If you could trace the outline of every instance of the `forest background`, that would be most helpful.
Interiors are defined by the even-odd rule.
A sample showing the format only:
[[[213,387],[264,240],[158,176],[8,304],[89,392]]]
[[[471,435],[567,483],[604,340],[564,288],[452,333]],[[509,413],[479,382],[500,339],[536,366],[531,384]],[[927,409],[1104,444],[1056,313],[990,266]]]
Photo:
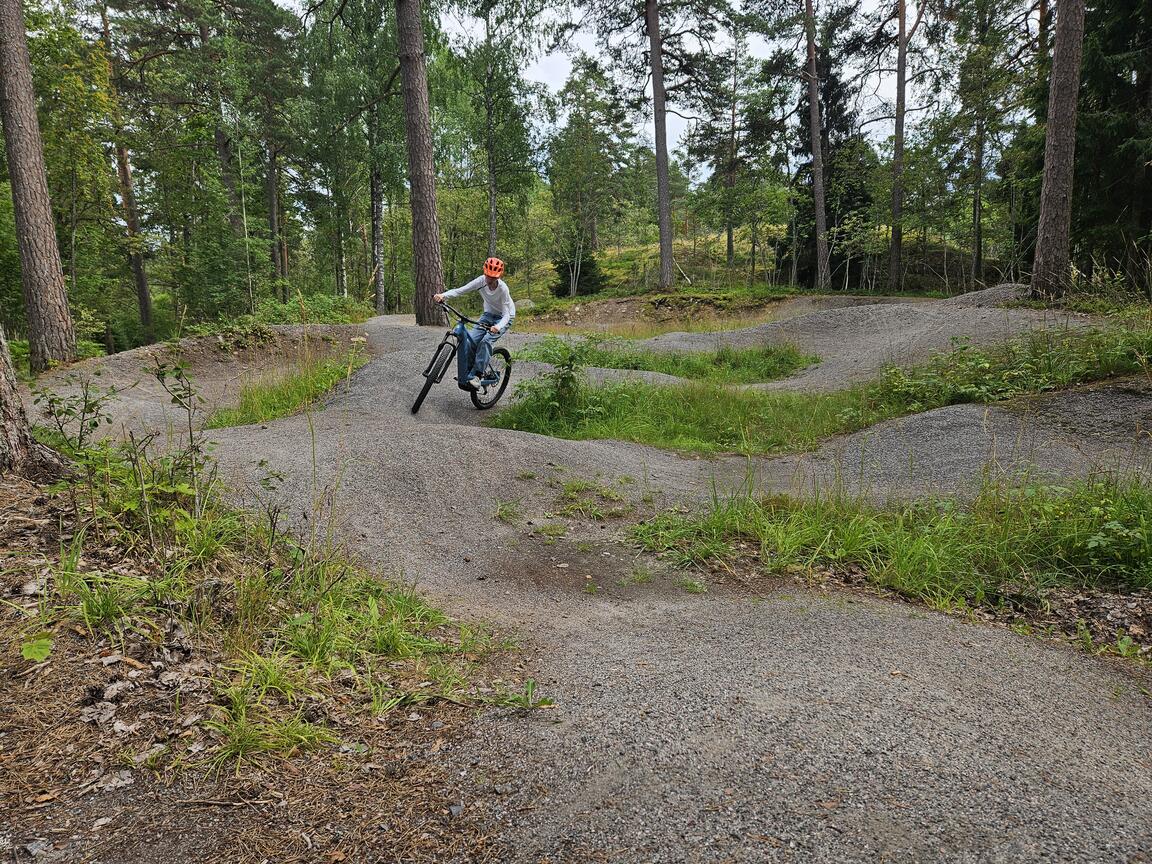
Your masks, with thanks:
[[[1027,281],[1037,238],[1047,127],[1070,119],[1048,116],[1054,16],[1044,0],[868,3],[828,2],[806,10],[765,0],[679,0],[618,7],[540,0],[484,0],[423,6],[441,270],[437,277],[451,287],[473,277],[486,253],[505,258],[514,295],[542,302],[553,295],[714,288],[765,293],[808,288],[877,292],[958,291],[1002,281]],[[382,0],[328,0],[294,10],[266,0],[123,0],[113,3],[31,0],[23,5],[51,202],[69,304],[83,354],[116,351],[237,319],[335,321],[413,310],[417,276],[405,135],[396,4]],[[1071,107],[1076,146],[1068,286],[1148,297],[1152,281],[1152,18],[1136,0],[1112,0],[1086,8],[1079,92]],[[7,166],[0,165],[0,321],[20,354],[27,324]],[[683,133],[670,147],[648,136],[655,70]],[[555,51],[567,53],[571,75],[558,91],[528,79],[525,69]],[[667,212],[673,255],[660,255],[661,206]],[[657,183],[661,149],[671,150],[666,182]],[[653,46],[648,16],[658,11],[662,41]],[[819,166],[824,207],[815,207],[814,164]]]

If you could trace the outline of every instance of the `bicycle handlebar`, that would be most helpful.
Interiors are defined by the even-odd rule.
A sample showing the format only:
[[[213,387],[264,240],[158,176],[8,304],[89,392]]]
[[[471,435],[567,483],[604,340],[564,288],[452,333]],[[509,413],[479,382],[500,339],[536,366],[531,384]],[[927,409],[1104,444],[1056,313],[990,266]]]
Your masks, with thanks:
[[[453,307],[443,301],[439,301],[438,305],[447,310],[461,320],[468,323],[476,325],[480,325],[482,323],[478,320],[472,319],[464,315]]]

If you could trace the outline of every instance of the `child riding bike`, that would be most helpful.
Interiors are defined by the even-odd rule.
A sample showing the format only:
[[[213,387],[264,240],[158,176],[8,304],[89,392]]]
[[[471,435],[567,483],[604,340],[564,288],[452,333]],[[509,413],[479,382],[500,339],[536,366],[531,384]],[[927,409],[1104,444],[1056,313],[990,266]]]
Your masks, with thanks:
[[[484,311],[477,326],[470,333],[471,338],[463,342],[457,354],[458,366],[458,384],[461,389],[477,391],[482,387],[481,378],[490,361],[493,344],[511,327],[515,317],[516,310],[507,285],[501,278],[506,267],[500,258],[490,257],[484,263],[482,275],[462,286],[433,296],[433,300],[438,303],[445,299],[479,291],[483,300]]]

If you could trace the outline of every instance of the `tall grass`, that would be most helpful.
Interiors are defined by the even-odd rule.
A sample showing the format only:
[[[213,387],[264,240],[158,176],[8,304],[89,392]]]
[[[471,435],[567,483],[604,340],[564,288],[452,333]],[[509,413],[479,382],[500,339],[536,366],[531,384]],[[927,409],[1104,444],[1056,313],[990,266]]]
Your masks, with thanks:
[[[637,442],[670,449],[706,453],[732,452],[750,454],[781,452],[807,448],[836,433],[860,428],[882,417],[867,410],[866,396],[860,389],[812,396],[784,391],[772,392],[733,390],[717,384],[698,382],[670,387],[638,382],[617,382],[598,387],[584,386],[572,389],[570,399],[556,400],[530,390],[521,390],[521,397],[490,421],[495,426],[575,439],[611,439]]]
[[[585,365],[601,368],[652,371],[689,379],[726,383],[751,383],[779,379],[818,361],[818,357],[803,354],[792,345],[737,348],[722,345],[713,351],[691,352],[656,351],[627,340],[598,338],[584,338],[584,344],[575,346]],[[564,357],[574,347],[555,337],[548,337],[521,353],[525,358],[553,362],[558,357]]]
[[[635,536],[646,549],[675,553],[683,563],[698,563],[733,556],[738,541],[758,543],[763,564],[770,570],[799,567],[859,568],[870,581],[940,608],[959,608],[1005,603],[1039,603],[1053,587],[1131,590],[1152,588],[1152,486],[1137,478],[1099,477],[1060,486],[1032,485],[1020,489],[988,481],[971,504],[963,507],[950,500],[933,500],[881,508],[859,500],[836,496],[801,502],[787,497],[758,498],[748,495],[717,501],[702,515],[664,514],[636,527]]]
[[[268,380],[253,382],[242,388],[237,405],[219,409],[206,420],[205,428],[219,428],[260,423],[295,413],[314,402],[334,386],[368,361],[368,357],[355,350],[343,358],[308,360],[285,375]]]
[[[993,351],[962,344],[914,369],[891,368],[870,384],[830,393],[737,390],[708,380],[667,387],[639,382],[617,382],[594,388],[581,375],[581,368],[593,362],[595,343],[552,341],[555,372],[521,386],[513,403],[490,421],[492,425],[574,439],[617,439],[703,453],[727,452],[765,454],[809,448],[832,435],[854,431],[887,419],[958,403],[998,401],[1025,394],[1048,391],[1114,376],[1146,372],[1152,352],[1152,328],[1033,333]],[[681,358],[664,363],[689,362]]]

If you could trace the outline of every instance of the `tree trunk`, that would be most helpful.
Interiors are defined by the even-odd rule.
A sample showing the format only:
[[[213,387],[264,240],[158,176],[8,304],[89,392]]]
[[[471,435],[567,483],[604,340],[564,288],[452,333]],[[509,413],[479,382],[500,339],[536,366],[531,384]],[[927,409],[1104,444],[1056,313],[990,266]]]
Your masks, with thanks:
[[[666,96],[663,79],[663,61],[658,4],[657,0],[645,0],[645,17],[650,43],[650,60],[653,95],[657,182],[657,202],[660,252],[660,268],[659,287],[663,292],[673,288],[673,251],[670,194],[669,161],[667,143]]]
[[[734,265],[734,200],[736,180],[737,126],[737,99],[740,41],[734,47],[733,62],[732,89],[730,105],[730,121],[727,168],[725,177],[726,197],[725,207],[726,247],[726,266],[731,269]]]
[[[138,209],[135,197],[129,153],[123,139],[123,132],[119,122],[119,107],[116,111],[117,120],[114,129],[114,148],[116,156],[117,174],[128,241],[128,257],[136,292],[140,322],[147,342],[151,344],[155,339],[151,293],[143,256],[143,242],[140,234]],[[107,2],[100,5],[104,46],[107,58],[110,80],[118,83],[118,78],[107,12]],[[114,83],[114,95],[118,100],[118,86]]]
[[[218,162],[229,205],[228,218],[233,235],[238,239],[244,237],[244,229],[239,188],[232,164],[232,142],[223,127],[223,101],[218,80],[214,80],[212,87],[216,100],[213,135]],[[217,69],[220,60],[213,57],[211,51],[211,32],[206,22],[197,22],[201,51],[207,63],[207,69]]]
[[[377,314],[385,314],[386,302],[384,281],[383,242],[383,202],[382,183],[379,168],[374,161],[370,171],[371,241],[371,267],[374,307]]]
[[[425,62],[422,14],[420,0],[396,0],[399,52],[405,111],[405,124],[412,211],[413,265],[415,280],[414,306],[418,325],[438,324],[440,319],[431,296],[442,291],[443,284],[442,261],[436,201],[430,113]]]
[[[0,475],[11,470],[19,471],[28,466],[35,456],[35,446],[25,411],[17,390],[16,380],[3,328],[0,326]]]
[[[1031,286],[1033,298],[1056,298],[1064,293],[1068,279],[1071,213],[1079,83],[1084,31],[1085,0],[1063,0],[1057,18],[1046,127],[1045,157],[1039,223]]]
[[[984,280],[983,238],[982,227],[982,189],[984,174],[985,125],[983,117],[978,117],[976,127],[976,136],[973,159],[974,165],[974,180],[972,222],[972,271],[971,275],[973,286],[981,284]]]
[[[1038,7],[1038,25],[1037,54],[1038,66],[1042,71],[1048,60],[1048,51],[1050,16],[1048,0],[1039,0]]]
[[[282,257],[280,253],[280,230],[278,184],[278,151],[274,143],[267,142],[267,169],[265,181],[265,193],[269,227],[269,254],[273,279],[279,280],[284,278],[282,266]]]
[[[391,312],[400,313],[399,291],[397,286],[399,241],[395,210],[396,202],[390,199],[388,208],[389,216],[389,272],[388,307]]]
[[[815,19],[813,0],[806,0],[805,23],[807,47],[807,64],[808,92],[810,104],[809,118],[811,145],[813,190],[817,259],[817,290],[828,291],[830,286],[829,253],[826,232],[825,196],[823,170],[819,84],[817,74],[815,31]]]
[[[138,212],[135,196],[128,151],[121,141],[115,144],[118,176],[129,244],[129,261],[136,292],[140,321],[147,343],[155,341],[152,301],[149,284],[144,262]]]
[[[906,102],[907,22],[906,0],[897,0],[897,55],[895,109],[892,176],[891,234],[889,268],[889,290],[895,293],[902,289],[902,262],[903,225],[902,221],[904,152],[904,127]]]
[[[384,281],[383,238],[383,187],[377,151],[379,122],[379,109],[374,105],[369,116],[370,174],[369,178],[371,235],[371,281],[373,288],[374,307],[377,315],[385,314],[386,302]]]
[[[342,298],[348,296],[346,263],[345,259],[343,215],[338,205],[336,209],[334,247],[334,256],[336,283],[336,295]]]
[[[497,247],[497,188],[493,155],[489,154],[488,185],[487,191],[488,199],[488,221],[487,254],[490,258],[496,255]]]
[[[68,362],[75,358],[75,335],[69,307],[50,201],[30,63],[20,0],[0,0],[0,117],[3,127],[21,266],[22,284],[29,330],[31,368],[33,372],[44,371],[53,362]]]

